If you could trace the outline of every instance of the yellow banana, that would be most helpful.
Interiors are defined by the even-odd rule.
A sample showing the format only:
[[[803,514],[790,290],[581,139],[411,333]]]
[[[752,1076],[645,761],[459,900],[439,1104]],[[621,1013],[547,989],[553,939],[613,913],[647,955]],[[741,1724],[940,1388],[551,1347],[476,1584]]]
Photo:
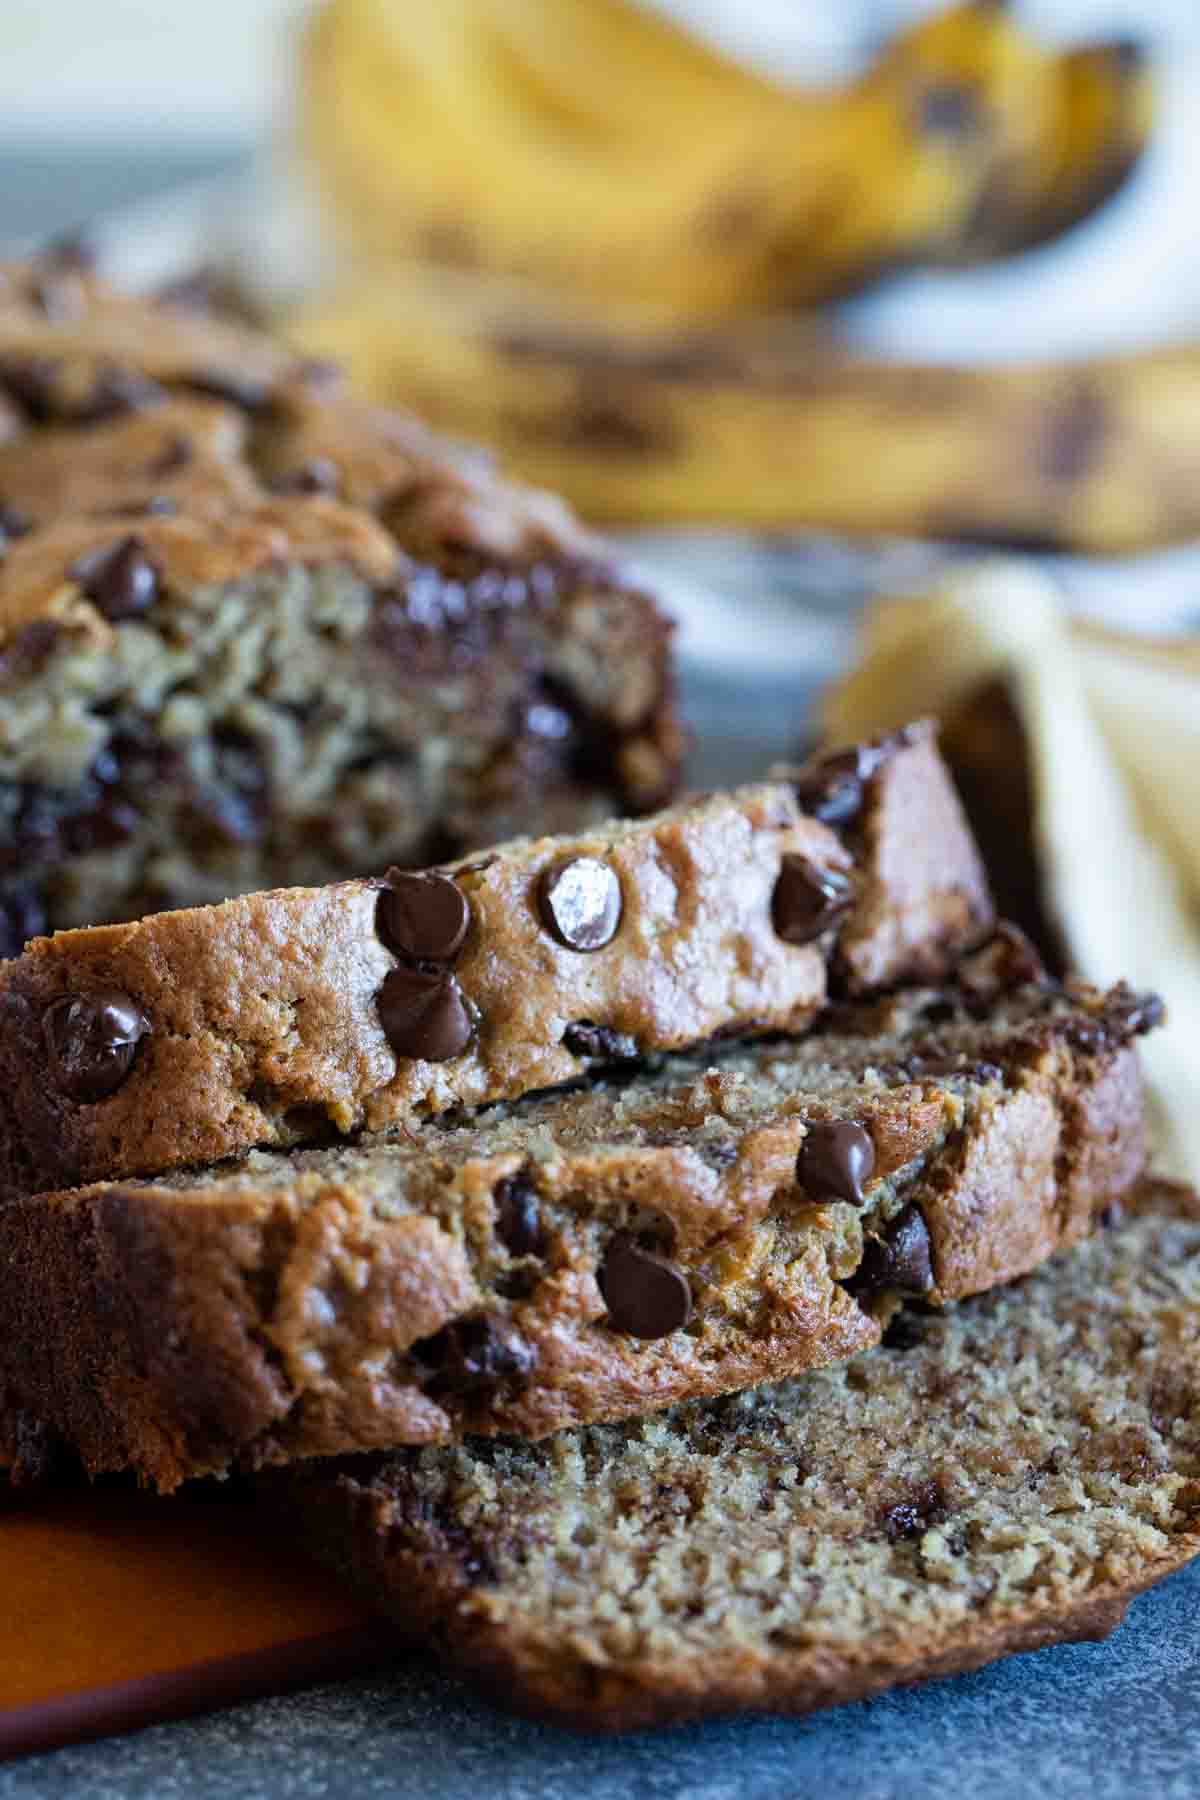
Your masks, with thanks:
[[[598,304],[568,311],[521,286],[414,265],[284,323],[288,334],[307,354],[339,356],[367,392],[414,409],[445,431],[493,445],[513,473],[565,492],[587,517],[613,522],[713,521],[754,528],[889,532],[1120,552],[1200,534],[1200,346],[1073,365],[970,370],[880,364],[846,354],[813,324],[786,320],[668,333],[645,311]]]
[[[520,276],[576,296],[635,300],[681,322],[809,302],[847,291],[896,264],[992,254],[1085,214],[1138,155],[1148,127],[1148,79],[1135,61],[1109,53],[1084,62],[1041,51],[992,0],[958,6],[897,39],[859,83],[834,93],[796,92],[738,65],[633,0],[444,0],[413,7],[404,0],[327,0],[304,38],[295,136],[347,250],[367,263],[410,257]]]

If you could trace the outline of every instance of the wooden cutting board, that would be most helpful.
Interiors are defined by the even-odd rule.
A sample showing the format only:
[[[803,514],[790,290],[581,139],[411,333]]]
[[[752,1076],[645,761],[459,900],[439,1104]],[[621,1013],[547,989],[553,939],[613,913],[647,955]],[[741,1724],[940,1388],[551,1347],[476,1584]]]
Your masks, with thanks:
[[[0,1511],[0,1757],[124,1730],[366,1667],[384,1654],[384,1636],[339,1584],[279,1542],[246,1504],[223,1498],[161,1498],[118,1490],[78,1492]]]

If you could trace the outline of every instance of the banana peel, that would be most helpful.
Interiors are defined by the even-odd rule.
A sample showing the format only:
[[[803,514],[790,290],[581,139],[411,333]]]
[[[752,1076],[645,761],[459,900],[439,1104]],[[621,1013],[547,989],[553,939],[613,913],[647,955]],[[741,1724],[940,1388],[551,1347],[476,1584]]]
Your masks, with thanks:
[[[1102,985],[1122,978],[1160,993],[1167,1001],[1167,1025],[1147,1039],[1143,1049],[1159,1143],[1170,1171],[1195,1181],[1200,1175],[1200,651],[1196,640],[1152,640],[1065,617],[1052,583],[1027,565],[1001,562],[977,566],[921,600],[881,603],[866,621],[855,667],[822,703],[822,727],[829,741],[849,741],[930,712],[945,720],[944,741],[953,761],[954,743],[986,719],[987,696],[1001,682],[1020,730],[1018,753],[992,780],[1001,786],[1022,762],[1028,779],[1033,870],[1045,913],[1066,951],[1067,965]],[[1013,835],[1004,856],[1020,857],[1019,833]],[[999,866],[1002,883],[1013,872]]]
[[[428,261],[531,281],[568,299],[637,301],[676,325],[807,305],[851,292],[886,271],[920,262],[963,263],[1011,253],[1089,215],[1136,164],[1152,127],[1153,81],[1134,45],[1118,42],[1064,55],[1041,48],[995,0],[959,5],[895,38],[860,80],[838,91],[796,91],[738,64],[634,0],[447,0],[415,7],[402,0],[326,0],[302,38],[294,142],[343,254],[363,266]]]
[[[534,484],[560,489],[592,520],[627,524],[701,521],[755,529],[897,534],[1018,546],[1120,553],[1200,535],[1200,347],[1182,347],[1074,364],[972,369],[884,364],[848,354],[819,323],[784,318],[680,332],[664,325],[661,309],[595,300],[567,309],[521,284],[414,265],[330,295],[283,320],[284,330],[306,354],[339,357],[362,388],[389,403],[413,408],[442,430],[493,446],[506,466]]]

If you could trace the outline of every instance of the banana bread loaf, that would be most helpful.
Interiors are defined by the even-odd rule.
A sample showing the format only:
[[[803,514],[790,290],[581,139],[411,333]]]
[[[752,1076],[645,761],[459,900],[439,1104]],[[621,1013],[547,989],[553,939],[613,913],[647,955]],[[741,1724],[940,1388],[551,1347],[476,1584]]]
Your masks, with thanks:
[[[228,1467],[500,1431],[535,1437],[571,1423],[632,1416],[686,1397],[731,1390],[846,1357],[876,1341],[901,1293],[939,1304],[1017,1277],[1089,1229],[1093,1216],[1136,1182],[1143,1164],[1140,1087],[1133,1038],[1155,1021],[1156,1003],[1121,990],[1072,992],[1031,982],[996,993],[1015,967],[1005,940],[967,961],[959,985],[845,1009],[805,1039],[727,1046],[462,1118],[451,1117],[343,1148],[250,1154],[239,1162],[144,1183],[116,1183],[11,1202],[0,1239],[0,1382],[21,1412],[62,1437],[93,1471],[131,1466],[160,1486]]]
[[[85,271],[54,259],[0,270],[0,954],[13,954],[38,930],[123,919],[281,884],[322,881],[436,860],[526,829],[559,830],[662,804],[677,786],[684,740],[673,709],[668,621],[557,500],[502,483],[480,458],[446,448],[416,423],[361,406],[329,374],[245,329],[111,292]]]
[[[298,1469],[261,1478],[263,1500],[335,1567],[351,1574],[404,1640],[431,1645],[519,1710],[590,1730],[628,1728],[744,1709],[802,1712],[981,1665],[1007,1653],[1112,1632],[1135,1594],[1200,1552],[1200,1201],[1192,1191],[1160,1185],[1142,1192],[1133,1215],[1019,1283],[941,1313],[908,1310],[894,1319],[885,1343],[843,1366],[726,1398],[682,1405],[652,1418],[561,1433],[535,1445],[493,1440]]]

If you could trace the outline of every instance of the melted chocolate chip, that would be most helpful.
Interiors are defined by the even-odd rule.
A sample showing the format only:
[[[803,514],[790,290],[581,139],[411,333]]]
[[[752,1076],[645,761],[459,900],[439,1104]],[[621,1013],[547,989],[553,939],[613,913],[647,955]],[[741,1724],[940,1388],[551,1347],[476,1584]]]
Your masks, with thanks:
[[[122,1085],[132,1067],[139,1041],[151,1031],[148,1018],[129,996],[117,990],[102,990],[91,994],[65,998],[50,1005],[43,1017],[43,1030],[54,1082],[63,1093],[80,1102],[95,1102],[112,1094]]]
[[[145,613],[158,597],[160,589],[160,570],[139,537],[131,534],[113,545],[80,558],[68,571],[69,577],[78,583],[83,593],[110,622],[117,622],[133,618]]]
[[[793,786],[802,809],[825,824],[844,827],[856,820],[862,808],[866,785],[895,752],[915,741],[913,728],[905,727],[896,733],[812,759],[793,777]]]
[[[472,920],[468,900],[455,880],[436,872],[414,874],[391,868],[377,902],[376,927],[381,940],[396,954],[420,961],[449,962],[460,952]]]
[[[472,1024],[462,992],[455,977],[445,970],[402,967],[391,970],[380,988],[377,1003],[383,1031],[397,1056],[438,1062],[452,1059],[465,1049],[472,1038]]]
[[[536,1350],[521,1338],[502,1315],[484,1314],[455,1320],[434,1335],[413,1345],[411,1355],[432,1373],[425,1384],[429,1392],[466,1397],[487,1394],[503,1386],[526,1383],[536,1364]]]
[[[56,358],[32,355],[6,355],[0,359],[0,385],[33,420],[40,423],[48,421],[55,414],[58,379],[62,364]]]
[[[611,1062],[635,1060],[640,1056],[639,1046],[633,1037],[587,1021],[577,1021],[567,1025],[563,1033],[563,1044],[574,1055]]]
[[[859,1299],[887,1291],[919,1298],[929,1293],[934,1285],[930,1238],[923,1217],[915,1205],[910,1204],[893,1222],[885,1239],[870,1237],[865,1242],[863,1256],[858,1270],[846,1285]]]
[[[0,501],[0,552],[8,541],[27,534],[32,527],[28,516],[11,504]]]
[[[541,1221],[539,1198],[535,1187],[527,1174],[519,1173],[499,1182],[494,1193],[496,1235],[513,1256],[540,1255],[544,1246],[544,1235]]]
[[[583,952],[597,951],[612,941],[619,927],[622,909],[622,896],[618,877],[609,865],[593,857],[574,857],[555,863],[542,873],[538,886],[539,907],[543,921],[552,934],[568,948]]]
[[[669,1258],[641,1247],[632,1237],[622,1233],[613,1239],[596,1277],[614,1328],[644,1340],[662,1338],[687,1324],[693,1310],[690,1286],[684,1271]]]
[[[115,366],[107,366],[98,370],[89,393],[72,408],[71,415],[74,422],[81,424],[94,424],[163,404],[167,397],[165,390],[155,381],[139,372]]]
[[[839,920],[853,904],[853,882],[844,871],[823,867],[798,853],[784,854],[772,898],[772,921],[777,935],[785,942],[802,945],[812,942]]]
[[[177,433],[172,435],[167,443],[146,469],[146,476],[151,480],[162,479],[180,472],[191,463],[194,455],[193,444],[184,434]]]
[[[839,1200],[860,1207],[865,1203],[863,1184],[871,1177],[875,1162],[874,1144],[869,1134],[861,1125],[849,1120],[825,1120],[810,1123],[797,1157],[797,1179],[814,1200]]]
[[[19,955],[27,942],[33,937],[44,934],[47,928],[47,917],[41,897],[33,888],[16,886],[0,896],[0,958],[6,959]]]
[[[296,469],[281,476],[272,483],[272,491],[280,495],[312,496],[317,495],[335,495],[338,491],[341,479],[338,467],[329,457],[318,456],[310,459]]]

